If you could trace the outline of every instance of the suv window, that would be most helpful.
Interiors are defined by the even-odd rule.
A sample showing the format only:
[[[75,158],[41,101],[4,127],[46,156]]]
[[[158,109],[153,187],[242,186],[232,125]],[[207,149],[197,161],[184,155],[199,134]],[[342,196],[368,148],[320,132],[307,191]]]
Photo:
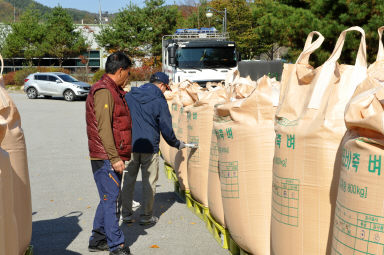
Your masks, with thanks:
[[[48,80],[47,77],[47,75],[35,75],[34,79],[35,77],[35,80],[44,80],[44,81]]]
[[[49,81],[53,81],[56,82],[57,78],[54,76],[50,76],[49,74],[48,79]]]

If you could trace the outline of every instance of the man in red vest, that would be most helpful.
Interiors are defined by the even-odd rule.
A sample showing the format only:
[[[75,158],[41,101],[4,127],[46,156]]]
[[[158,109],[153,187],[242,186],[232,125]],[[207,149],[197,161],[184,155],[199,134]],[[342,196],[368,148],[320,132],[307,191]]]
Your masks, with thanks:
[[[125,92],[122,88],[128,77],[128,69],[132,64],[131,60],[122,52],[116,52],[108,56],[105,69],[107,73],[96,83],[92,86],[86,101],[86,115],[88,142],[92,169],[97,188],[99,193],[100,201],[96,211],[93,226],[92,235],[89,242],[89,251],[101,251],[110,250],[110,255],[126,255],[130,254],[130,249],[125,244],[124,234],[119,227],[119,223],[117,206],[122,174],[125,167],[125,161],[130,160],[131,150],[131,118],[128,106],[124,98]]]

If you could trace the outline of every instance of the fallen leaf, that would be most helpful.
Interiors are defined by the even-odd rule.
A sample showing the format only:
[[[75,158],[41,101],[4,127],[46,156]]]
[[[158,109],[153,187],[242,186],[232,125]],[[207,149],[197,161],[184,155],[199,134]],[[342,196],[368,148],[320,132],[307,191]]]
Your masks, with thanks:
[[[53,202],[55,200],[50,200],[50,202]]]
[[[87,206],[87,209],[91,208],[91,206]]]
[[[168,224],[172,224],[172,221],[168,221]]]
[[[195,222],[191,222],[190,224],[197,224]]]
[[[78,198],[78,200],[82,200],[84,198],[79,197],[81,198]]]
[[[153,245],[149,248],[159,248],[159,246],[155,245]]]

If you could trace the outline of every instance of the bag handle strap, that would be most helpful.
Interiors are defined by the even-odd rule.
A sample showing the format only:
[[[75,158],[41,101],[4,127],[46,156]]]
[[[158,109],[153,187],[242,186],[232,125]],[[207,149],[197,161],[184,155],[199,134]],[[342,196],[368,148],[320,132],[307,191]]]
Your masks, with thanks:
[[[384,60],[384,49],[382,41],[382,35],[384,30],[384,26],[383,26],[378,29],[379,39],[379,47],[376,61],[379,61]]]
[[[360,41],[359,50],[357,54],[354,68],[356,68],[354,75],[358,75],[362,69],[366,71],[367,69],[366,50],[365,33],[363,29],[359,27],[355,26],[347,29],[342,32],[339,37],[337,41],[334,49],[331,55],[328,60],[324,63],[320,73],[321,79],[318,79],[314,87],[311,98],[308,105],[308,108],[319,109],[322,102],[322,99],[326,89],[327,85],[331,79],[336,66],[337,61],[340,57],[344,44],[347,32],[352,31],[356,31],[360,32],[362,36]],[[343,85],[349,88],[344,88],[340,87],[340,91],[345,91],[344,98],[348,98],[350,96],[349,93],[353,93],[354,90],[360,81],[361,77],[351,78],[351,82]]]
[[[343,31],[340,35],[337,41],[334,49],[331,55],[327,61],[328,62],[329,61],[335,63],[340,58],[341,54],[344,44],[347,32],[352,31],[356,31],[360,32],[362,36],[361,39],[358,52],[356,57],[355,66],[367,67],[366,45],[365,34],[364,30],[360,27],[356,26],[354,26]]]
[[[319,32],[315,31],[312,31],[312,32],[308,34],[303,51],[298,58],[296,62],[296,64],[308,64],[310,55],[321,46],[324,40],[324,36]],[[318,35],[318,38],[313,42],[312,43],[313,37],[314,35]]]
[[[0,71],[0,78],[2,76],[4,67],[4,63],[1,53],[0,55],[1,68]]]

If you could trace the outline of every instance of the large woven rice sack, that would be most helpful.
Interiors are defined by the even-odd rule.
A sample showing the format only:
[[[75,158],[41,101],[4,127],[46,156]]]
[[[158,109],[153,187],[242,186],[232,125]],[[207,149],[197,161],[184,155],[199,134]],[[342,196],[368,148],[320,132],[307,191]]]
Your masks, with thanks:
[[[0,140],[1,162],[1,178],[5,177],[1,181],[2,196],[6,205],[3,209],[6,211],[4,221],[5,225],[0,226],[0,228],[5,227],[6,249],[10,249],[5,254],[24,254],[27,249],[31,239],[32,231],[32,212],[30,186],[25,141],[19,113],[11,98],[9,96],[4,87],[1,68],[0,79],[0,123],[1,129],[5,129],[5,136]],[[12,226],[12,229],[7,228]],[[8,215],[12,212],[11,216]],[[1,63],[2,59],[0,55]]]
[[[330,57],[323,65],[314,69],[308,63],[310,54],[319,48],[324,38],[317,32],[310,32],[303,51],[295,64],[285,64],[282,76],[282,96],[281,103],[277,111],[275,128],[276,136],[273,177],[271,236],[272,254],[279,255],[294,255],[329,254],[331,250],[331,228],[336,199],[339,174],[335,168],[339,145],[346,130],[344,122],[344,109],[352,96],[357,85],[365,79],[367,67],[365,37],[364,31],[358,27],[353,27],[342,32]],[[355,65],[338,64],[337,62],[341,54],[347,31],[359,31],[362,35]],[[319,38],[312,43],[313,34],[318,34]]]
[[[187,136],[188,132],[187,127],[187,114],[186,110],[191,107],[197,97],[198,89],[192,89],[193,93],[188,93],[187,88],[190,87],[196,87],[196,85],[186,81],[179,85],[178,96],[174,100],[172,107],[173,115],[177,116],[177,128],[175,126],[174,129],[177,138],[182,141],[187,141]],[[189,190],[188,182],[187,165],[187,149],[179,150],[175,148],[170,148],[170,163],[175,171],[178,178],[179,183],[182,190]],[[176,121],[176,119],[172,121]]]
[[[233,99],[232,100],[245,98],[249,96],[257,85],[257,82],[252,80],[249,76],[245,78],[241,77],[240,78],[240,73],[237,69],[227,74],[225,82],[225,85],[230,92]]]
[[[170,160],[171,162],[170,155],[170,151],[171,147],[167,144],[162,135],[161,134],[160,139],[159,148],[162,156],[165,162],[169,164]],[[168,91],[168,90],[164,92],[164,95],[167,101],[169,111],[172,113],[172,103],[173,99],[177,94],[177,90],[175,87],[172,91]],[[172,122],[173,124],[173,120],[172,118]]]
[[[171,152],[171,156],[174,160],[174,169],[178,178],[179,183],[182,190],[189,190],[188,178],[187,165],[187,150],[185,149],[174,151],[176,154],[172,154],[173,149]],[[188,138],[188,130],[187,113],[188,109],[192,107],[192,105],[180,107],[179,116],[178,127],[176,133],[177,138],[185,142]]]
[[[219,154],[216,133],[214,127],[212,130],[210,149],[209,163],[208,174],[208,206],[210,215],[222,226],[225,226],[224,216],[224,212],[221,194],[221,186],[219,168]]]
[[[170,111],[172,119],[172,127],[175,134],[177,133],[179,117],[180,109],[182,106],[179,95],[179,91],[177,91],[172,99],[172,101],[170,103],[171,108]],[[178,149],[169,146],[169,160],[166,162],[174,169],[175,167],[175,156],[177,153]]]
[[[384,193],[383,177],[384,163],[384,89],[383,85],[384,79],[384,53],[381,38],[384,27],[380,27],[379,32],[379,51],[376,62],[369,69],[369,76],[357,89],[345,112],[345,122],[348,129],[341,145],[341,165],[339,165],[340,177],[338,185],[338,191],[333,229],[332,254],[352,255],[357,254],[383,254],[384,249],[384,213],[383,209]]]
[[[274,123],[275,107],[273,102],[278,102],[278,98],[273,99],[274,90],[272,82],[268,77],[264,76],[249,97],[215,107],[214,127],[217,138],[221,187],[221,193],[224,211],[225,224],[236,243],[245,250],[253,254],[270,254],[270,232],[272,167],[275,134],[274,129]]]
[[[12,193],[13,187],[13,171],[8,153],[0,148],[0,254],[20,254],[18,235],[18,225],[14,210],[14,198]],[[1,132],[6,130],[1,130],[5,127],[0,123],[0,131]]]
[[[211,137],[213,125],[214,105],[217,104],[228,102],[230,98],[225,88],[218,88],[199,93],[197,102],[192,107],[187,110],[187,139],[188,143],[195,143],[200,146],[196,149],[192,149],[188,148],[187,153],[188,160],[187,165],[189,187],[192,197],[201,203],[205,206],[208,206],[208,175],[210,151],[211,141]]]

